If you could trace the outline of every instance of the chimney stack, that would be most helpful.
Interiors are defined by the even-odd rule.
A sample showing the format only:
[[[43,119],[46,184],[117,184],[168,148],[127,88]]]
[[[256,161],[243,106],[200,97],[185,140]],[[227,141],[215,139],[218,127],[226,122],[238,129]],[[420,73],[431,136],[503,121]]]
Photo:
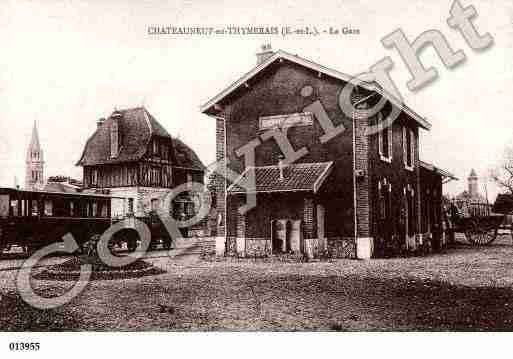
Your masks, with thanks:
[[[261,46],[261,51],[256,54],[257,58],[257,65],[259,65],[266,61],[269,57],[271,57],[274,53],[272,50],[271,44],[268,43]]]
[[[98,128],[104,123],[105,119],[106,118],[100,118],[97,122],[97,126]]]

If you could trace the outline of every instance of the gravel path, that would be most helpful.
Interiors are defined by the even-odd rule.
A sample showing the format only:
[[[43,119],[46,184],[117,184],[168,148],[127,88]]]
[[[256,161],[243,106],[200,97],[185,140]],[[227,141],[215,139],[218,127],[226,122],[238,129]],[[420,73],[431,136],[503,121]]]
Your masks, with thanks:
[[[45,312],[26,307],[13,292],[15,271],[0,271],[0,284],[4,295],[0,303],[0,327],[8,330],[314,330],[513,330],[513,289],[513,248],[508,237],[485,248],[460,245],[443,253],[428,256],[364,261],[346,260],[312,263],[285,263],[274,260],[230,259],[213,262],[201,261],[196,257],[176,259],[156,255],[147,260],[167,272],[163,274],[144,278],[92,282],[80,296],[61,308]],[[47,295],[60,292],[73,283],[34,281],[37,288]],[[15,312],[24,313],[13,317],[11,308],[21,308]]]

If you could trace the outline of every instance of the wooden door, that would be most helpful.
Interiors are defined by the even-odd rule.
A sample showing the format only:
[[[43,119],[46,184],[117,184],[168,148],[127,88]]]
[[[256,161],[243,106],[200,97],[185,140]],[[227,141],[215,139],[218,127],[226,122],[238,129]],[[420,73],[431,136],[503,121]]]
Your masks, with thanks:
[[[325,209],[323,205],[318,204],[317,207],[317,238],[320,240],[325,238]]]

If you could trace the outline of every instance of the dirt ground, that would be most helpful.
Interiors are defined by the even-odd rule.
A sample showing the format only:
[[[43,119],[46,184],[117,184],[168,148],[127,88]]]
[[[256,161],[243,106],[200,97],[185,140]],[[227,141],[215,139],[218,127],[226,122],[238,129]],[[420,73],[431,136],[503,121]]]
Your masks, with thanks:
[[[491,246],[479,248],[461,244],[444,252],[427,256],[363,261],[350,260],[310,263],[287,263],[276,261],[248,259],[240,260],[234,259],[212,262],[195,259],[179,260],[155,256],[147,260],[165,270],[164,274],[135,279],[92,281],[82,294],[59,309],[41,311],[27,306],[15,293],[15,270],[0,271],[0,330],[128,330],[132,331],[177,330],[333,330],[342,331],[381,330],[392,331],[419,330],[438,331],[513,330],[513,247],[510,237],[503,237]],[[34,280],[34,285],[47,295],[61,291],[74,283]]]

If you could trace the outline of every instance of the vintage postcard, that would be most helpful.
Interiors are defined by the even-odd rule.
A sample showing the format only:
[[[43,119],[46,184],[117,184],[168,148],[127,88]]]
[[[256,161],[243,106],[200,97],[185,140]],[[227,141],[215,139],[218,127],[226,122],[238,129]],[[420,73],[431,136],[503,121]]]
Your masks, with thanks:
[[[219,347],[241,346],[236,352],[254,355],[283,343],[311,356],[317,346],[333,352],[352,346],[353,356],[387,348],[387,341],[373,348],[377,332],[402,332],[398,339],[406,343],[410,332],[508,332],[513,330],[513,2],[509,0],[274,1],[108,0],[5,0],[0,6],[0,118],[0,352],[10,357],[25,351],[58,355],[52,340],[69,338],[68,357],[80,342],[82,355],[95,354],[103,341],[117,343],[105,354],[162,340],[179,342],[177,334],[193,337],[188,347],[216,345],[211,333],[227,341]],[[85,341],[71,333],[103,333]],[[339,344],[314,344],[327,336]],[[356,342],[343,332],[359,332]],[[431,339],[417,338],[420,345]]]

